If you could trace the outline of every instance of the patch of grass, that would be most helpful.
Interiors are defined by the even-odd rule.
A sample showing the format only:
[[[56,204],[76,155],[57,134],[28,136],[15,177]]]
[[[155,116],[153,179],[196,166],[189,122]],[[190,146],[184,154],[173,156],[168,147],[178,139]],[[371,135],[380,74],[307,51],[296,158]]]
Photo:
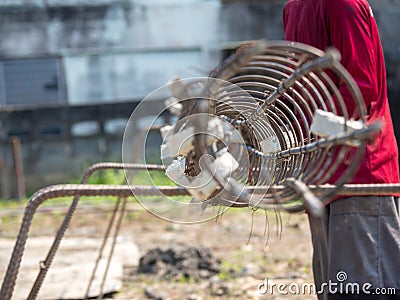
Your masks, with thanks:
[[[195,283],[196,281],[194,277],[192,276],[181,276],[178,281],[178,283],[184,284],[187,283]]]
[[[106,185],[124,184],[125,182],[125,176],[123,171],[119,170],[115,170],[107,169],[109,170],[104,170],[97,172],[93,173],[93,175],[89,178],[88,183],[89,184],[108,184]]]
[[[239,262],[231,262],[225,261],[221,263],[221,269],[217,276],[222,280],[232,280],[234,279],[243,271],[244,267],[243,263]]]
[[[0,209],[18,209],[25,206],[25,205],[29,199],[30,198],[26,198],[20,201],[15,199],[5,200],[0,198]]]
[[[172,181],[167,177],[163,171],[137,171],[132,177],[130,181],[131,184],[136,185],[141,185],[160,186],[177,186],[177,184]]]
[[[163,171],[137,171],[132,177],[131,184],[133,185],[156,186],[178,186],[168,178]],[[127,184],[124,171],[122,170],[103,170],[94,173],[89,179],[88,184],[95,184],[114,185]],[[19,209],[23,210],[28,202],[30,198],[27,197],[21,201],[17,200],[6,200],[0,199],[0,209],[10,209],[15,210]],[[112,203],[116,201],[117,197],[81,197],[80,202],[79,200],[80,205],[92,205]],[[72,201],[72,197],[58,197],[45,202],[41,207],[64,206],[69,206]],[[82,180],[79,178],[74,178],[69,181],[69,184],[78,184]],[[177,200],[182,201],[189,201],[192,197],[183,198],[185,197],[178,197]],[[154,200],[162,201],[163,197],[157,196]],[[151,200],[149,196],[145,198]]]

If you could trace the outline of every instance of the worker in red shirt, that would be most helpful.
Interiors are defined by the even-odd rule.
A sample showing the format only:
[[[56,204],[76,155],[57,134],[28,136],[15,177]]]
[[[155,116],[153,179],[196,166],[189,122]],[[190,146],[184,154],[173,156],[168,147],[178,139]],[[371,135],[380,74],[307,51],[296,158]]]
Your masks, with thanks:
[[[328,47],[332,46],[338,49],[342,56],[342,63],[356,81],[363,95],[367,110],[367,124],[380,119],[383,123],[382,132],[376,136],[374,142],[368,145],[360,166],[351,183],[399,183],[398,151],[387,96],[385,63],[377,25],[371,7],[366,0],[288,0],[282,13],[286,40],[304,43],[324,50]],[[380,288],[394,288],[400,291],[400,228],[398,195],[388,196],[348,197],[334,201],[327,206],[327,225],[328,253],[316,256],[316,229],[310,217],[310,226],[313,237],[314,252],[313,265],[314,277],[317,287],[330,282],[338,284],[354,283],[360,286],[360,295],[350,296],[344,291],[327,290],[325,284],[325,295],[320,295],[318,299],[346,299],[345,297],[364,299],[369,292],[374,293],[371,299],[387,299],[377,295]],[[351,115],[354,109],[349,91],[338,83],[341,93],[348,104],[348,109]],[[338,178],[345,167],[343,164],[334,177]],[[362,291],[363,284],[372,285],[367,291]]]

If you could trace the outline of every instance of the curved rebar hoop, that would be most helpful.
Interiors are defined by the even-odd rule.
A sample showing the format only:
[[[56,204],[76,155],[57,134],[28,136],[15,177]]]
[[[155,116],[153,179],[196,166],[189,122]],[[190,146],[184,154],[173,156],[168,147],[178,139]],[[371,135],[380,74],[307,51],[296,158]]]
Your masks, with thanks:
[[[327,190],[319,195],[320,201],[327,201],[335,194],[340,186],[349,181],[356,171],[363,155],[366,142],[381,129],[381,122],[367,125],[365,120],[366,110],[360,89],[350,75],[340,63],[340,53],[335,49],[328,49],[324,52],[313,47],[293,42],[270,42],[259,41],[243,46],[211,73],[210,78],[218,79],[206,82],[200,95],[192,97],[193,107],[189,114],[201,114],[215,116],[235,126],[246,143],[251,164],[246,185],[256,185],[263,186],[267,180],[261,175],[263,170],[267,170],[273,179],[271,186],[279,184],[288,187],[279,192],[279,199],[286,203],[285,208],[291,210],[290,205],[298,195],[292,187],[286,184],[288,179],[296,179],[308,185],[334,184],[337,189]],[[199,164],[198,158],[205,154],[218,155],[211,148],[206,133],[194,135],[194,155],[189,154],[184,157],[191,165]],[[236,178],[221,176],[218,172],[212,175],[217,183],[241,202],[247,201],[249,205],[254,205],[244,193],[235,195]],[[196,133],[207,132],[207,119],[199,119],[191,125]],[[205,160],[205,168],[212,174],[212,163]],[[266,191],[265,198],[272,198],[271,192]],[[242,93],[231,86],[241,88]]]

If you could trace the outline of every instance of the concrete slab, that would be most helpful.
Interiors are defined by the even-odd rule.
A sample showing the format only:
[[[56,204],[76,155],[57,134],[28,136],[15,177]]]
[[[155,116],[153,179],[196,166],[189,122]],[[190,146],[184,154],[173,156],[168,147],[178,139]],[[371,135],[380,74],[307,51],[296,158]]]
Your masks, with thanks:
[[[91,276],[101,243],[101,239],[83,238],[66,238],[62,242],[55,258],[43,284],[37,299],[49,300],[52,299],[82,299],[85,295],[86,290]],[[38,273],[40,261],[44,260],[49,247],[53,241],[53,237],[32,237],[28,241],[25,253],[22,260],[21,267],[14,293],[13,299],[26,299]],[[130,238],[124,237],[118,237],[116,246],[107,277],[104,288],[104,293],[110,293],[120,290],[122,286],[123,265],[137,265],[139,261],[139,251],[137,246]],[[94,297],[98,295],[112,241],[109,238],[105,251],[105,256],[100,262],[97,274],[90,290],[90,297]],[[2,281],[15,241],[7,239],[0,239],[0,263],[1,281]]]

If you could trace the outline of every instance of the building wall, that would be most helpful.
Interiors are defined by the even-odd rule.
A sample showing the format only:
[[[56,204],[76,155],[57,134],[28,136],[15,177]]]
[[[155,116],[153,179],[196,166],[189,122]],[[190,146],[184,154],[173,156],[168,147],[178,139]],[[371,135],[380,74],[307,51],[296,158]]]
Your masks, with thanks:
[[[17,0],[15,5],[0,4],[0,56],[8,58],[19,58],[39,56],[55,56],[61,58],[65,73],[67,101],[72,104],[119,101],[141,98],[154,89],[165,84],[174,76],[186,77],[204,75],[218,62],[218,56],[213,53],[218,44],[217,26],[219,1],[146,1],[110,0],[108,1],[75,1],[80,5],[72,5],[74,1],[36,1],[37,5],[18,4]]]
[[[399,36],[400,28],[400,1],[396,0],[369,0],[373,8],[375,17],[377,21],[385,54],[387,73],[389,99],[395,131],[398,143],[400,146],[400,34]]]
[[[53,56],[62,58],[66,80],[66,93],[67,101],[74,104],[128,99],[142,97],[157,86],[167,82],[174,75],[185,77],[206,75],[218,62],[221,43],[262,38],[274,40],[283,38],[281,15],[285,0],[245,1],[191,0],[72,0],[68,1],[54,0],[7,0],[0,2],[0,57],[20,57]],[[400,2],[393,0],[370,0],[381,32],[382,41],[388,65],[389,87],[392,97],[397,97],[399,90],[400,39],[398,35],[400,27]]]
[[[264,38],[270,40],[283,39],[281,15],[285,0],[245,1],[190,0],[5,0],[0,2],[0,117],[0,170],[9,177],[0,186],[3,195],[13,193],[13,171],[9,140],[11,136],[20,134],[22,141],[25,169],[29,191],[48,184],[68,181],[72,173],[75,177],[91,162],[110,159],[119,160],[122,132],[108,134],[104,129],[108,121],[121,125],[129,116],[137,101],[156,88],[163,85],[176,76],[184,77],[206,76],[219,61],[222,48],[232,42]],[[8,112],[9,108],[2,99],[4,93],[1,61],[19,60],[50,57],[57,61],[59,98],[57,107],[49,108],[43,103],[33,109],[20,107],[12,113]],[[400,2],[396,0],[370,0],[379,26],[387,62],[389,92],[396,133],[400,141],[400,38],[398,34],[400,27]],[[79,132],[99,128],[92,136],[77,137],[72,134],[73,128]],[[102,116],[95,125],[89,122],[99,117],[99,110]],[[46,85],[52,87],[53,78],[48,78]],[[111,106],[119,113],[112,114]]]

